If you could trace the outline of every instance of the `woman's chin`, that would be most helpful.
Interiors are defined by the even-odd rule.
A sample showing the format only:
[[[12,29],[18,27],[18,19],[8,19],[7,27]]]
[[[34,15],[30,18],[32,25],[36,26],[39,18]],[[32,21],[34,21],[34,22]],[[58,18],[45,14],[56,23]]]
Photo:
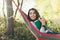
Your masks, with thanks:
[[[31,19],[34,20],[36,19]]]

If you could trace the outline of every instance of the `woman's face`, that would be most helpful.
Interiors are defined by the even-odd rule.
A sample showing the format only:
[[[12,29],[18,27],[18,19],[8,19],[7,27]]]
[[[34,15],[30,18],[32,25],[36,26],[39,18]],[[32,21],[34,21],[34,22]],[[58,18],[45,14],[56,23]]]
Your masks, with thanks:
[[[30,10],[30,11],[29,15],[32,20],[35,20],[36,19],[36,15],[35,10]]]

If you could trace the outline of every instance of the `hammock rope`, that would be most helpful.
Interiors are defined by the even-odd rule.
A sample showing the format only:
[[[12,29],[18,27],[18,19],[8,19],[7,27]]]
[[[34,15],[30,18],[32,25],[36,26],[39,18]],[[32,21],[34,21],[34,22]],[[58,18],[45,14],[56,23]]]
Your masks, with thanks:
[[[14,0],[13,2],[21,14],[24,20],[27,25],[27,27],[34,36],[35,37],[39,39],[37,40],[60,40],[60,36],[56,34],[50,34],[42,33],[35,27],[34,26],[28,19],[27,15],[23,12],[21,8],[19,8],[17,4],[16,4]]]

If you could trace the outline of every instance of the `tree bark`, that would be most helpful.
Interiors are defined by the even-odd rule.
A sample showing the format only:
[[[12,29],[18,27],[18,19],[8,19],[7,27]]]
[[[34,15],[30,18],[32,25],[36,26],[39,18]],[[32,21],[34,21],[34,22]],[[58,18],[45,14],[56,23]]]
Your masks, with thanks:
[[[14,24],[13,13],[12,1],[13,0],[6,0],[7,12],[7,32],[6,30],[7,35],[8,35],[12,34],[13,36],[14,32]]]

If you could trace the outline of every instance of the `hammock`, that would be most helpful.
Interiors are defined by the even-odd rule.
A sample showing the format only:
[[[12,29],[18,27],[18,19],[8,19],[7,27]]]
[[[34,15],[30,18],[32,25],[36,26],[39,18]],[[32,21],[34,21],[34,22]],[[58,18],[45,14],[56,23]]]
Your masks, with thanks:
[[[25,12],[23,12],[23,11],[20,7],[20,10],[18,6],[13,0],[13,2],[21,14],[27,26],[27,27],[34,36],[36,38],[39,40],[60,40],[60,35],[58,34],[48,34],[40,32],[29,20]]]

